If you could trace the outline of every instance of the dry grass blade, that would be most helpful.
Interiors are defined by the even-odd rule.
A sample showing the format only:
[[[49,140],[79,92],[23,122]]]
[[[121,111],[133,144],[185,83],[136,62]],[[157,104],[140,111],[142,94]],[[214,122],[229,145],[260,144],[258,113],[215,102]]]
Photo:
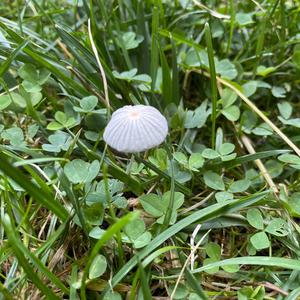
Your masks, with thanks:
[[[88,30],[89,38],[91,43],[92,49],[94,53],[97,63],[99,67],[103,83],[104,92],[106,105],[109,110],[111,108],[109,100],[108,90],[108,86],[106,77],[105,72],[100,60],[96,46],[93,39],[91,28],[91,23],[89,18],[88,21]]]
[[[273,191],[276,197],[279,192],[279,191],[276,185],[273,181],[268,171],[260,159],[257,159],[254,161],[258,168],[261,172],[262,176],[263,176],[270,187]],[[250,140],[247,136],[243,135],[242,134],[241,139],[245,147],[250,154],[255,154],[256,152]]]

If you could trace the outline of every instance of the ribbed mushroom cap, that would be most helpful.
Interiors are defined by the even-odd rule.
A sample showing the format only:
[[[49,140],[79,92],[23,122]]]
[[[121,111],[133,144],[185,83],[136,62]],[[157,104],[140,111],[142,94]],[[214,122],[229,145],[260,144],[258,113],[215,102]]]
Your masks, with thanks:
[[[166,118],[155,108],[151,106],[139,105],[133,105],[135,106],[128,105],[116,110],[112,115],[112,117],[105,129],[103,137],[106,143],[117,151],[127,153],[132,153],[141,152],[152,148],[162,143],[166,138],[168,131],[168,126]]]

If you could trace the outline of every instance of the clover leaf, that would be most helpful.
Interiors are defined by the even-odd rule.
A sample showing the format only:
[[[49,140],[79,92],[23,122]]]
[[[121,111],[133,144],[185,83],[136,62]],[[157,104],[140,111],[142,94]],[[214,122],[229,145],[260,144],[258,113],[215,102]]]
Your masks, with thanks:
[[[65,165],[64,170],[65,173],[68,178],[71,182],[75,184],[80,183],[84,183],[91,182],[98,174],[100,170],[100,165],[99,161],[95,160],[91,163],[86,162],[80,159],[76,159],[74,160],[69,162]]]

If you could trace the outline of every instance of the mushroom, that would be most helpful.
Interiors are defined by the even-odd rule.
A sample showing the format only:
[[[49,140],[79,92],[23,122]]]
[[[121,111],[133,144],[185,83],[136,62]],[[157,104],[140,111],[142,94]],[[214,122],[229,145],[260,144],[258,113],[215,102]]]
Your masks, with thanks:
[[[168,126],[166,118],[155,108],[151,106],[141,105],[127,105],[115,111],[112,115],[111,119],[105,128],[103,138],[106,143],[117,151],[127,153],[135,153],[144,151],[152,148],[162,143],[166,138],[168,131]]]

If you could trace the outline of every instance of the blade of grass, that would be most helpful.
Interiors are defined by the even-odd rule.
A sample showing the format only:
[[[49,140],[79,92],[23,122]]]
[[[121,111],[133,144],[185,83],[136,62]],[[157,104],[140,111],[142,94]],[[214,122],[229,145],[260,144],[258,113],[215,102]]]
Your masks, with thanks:
[[[171,217],[173,210],[174,205],[175,189],[175,180],[174,165],[174,161],[173,156],[168,145],[166,148],[167,153],[171,169],[171,178],[170,195],[170,199],[168,205],[168,207],[163,224],[162,229],[166,228],[169,226]]]
[[[66,210],[58,201],[54,200],[54,196],[44,190],[39,188],[28,179],[20,170],[15,167],[10,163],[8,161],[4,154],[0,152],[0,168],[3,172],[5,174],[12,179],[22,187],[29,194],[37,201],[41,204],[46,207],[55,214],[63,221],[67,220],[68,214]]]
[[[231,48],[232,41],[234,29],[235,19],[235,14],[234,1],[232,0],[228,1],[230,2],[230,25],[229,40],[228,38],[226,53],[228,57],[229,53],[229,52]]]
[[[29,41],[30,40],[23,40],[18,46],[10,55],[0,66],[0,78],[2,78],[4,74],[8,69],[13,61],[24,48],[28,45]]]
[[[23,52],[25,53],[41,66],[44,67],[54,74],[60,79],[62,83],[68,83],[69,86],[76,91],[80,92],[84,95],[87,93],[85,89],[77,82],[70,77],[71,76],[66,75],[64,71],[62,71],[63,67],[56,62],[55,62],[49,57],[46,56],[35,49],[31,48],[30,44],[27,45],[27,46],[23,48]],[[0,22],[0,27],[1,27],[10,35],[12,39],[14,39],[16,43],[21,43],[25,40],[24,39],[16,33],[9,29],[7,26]]]
[[[6,214],[1,221],[1,222],[4,227],[6,233],[14,250],[14,254],[18,260],[19,264],[21,265],[24,270],[26,274],[39,290],[49,299],[55,299],[59,300],[60,298],[50,289],[44,284],[30,265],[27,260],[24,254],[24,249],[20,248],[17,242],[16,236],[10,220],[8,216]],[[30,254],[27,248],[25,253]]]
[[[151,300],[152,299],[152,295],[151,291],[149,287],[149,285],[145,271],[145,270],[140,261],[138,263],[138,268],[140,276],[141,285],[143,294],[143,298],[147,300]]]
[[[261,159],[279,155],[291,152],[291,150],[270,150],[266,151],[258,152],[254,154],[249,154],[238,157],[235,159],[229,162],[220,162],[215,164],[222,164],[224,167],[229,168],[229,169],[241,164],[254,161],[257,159]]]
[[[177,56],[176,45],[172,36],[170,36],[170,38],[172,46],[172,92],[171,101],[177,105],[179,105],[180,99],[179,86],[179,78],[177,62]]]
[[[62,283],[60,279],[57,277],[51,272],[49,270],[41,261],[38,257],[26,248],[20,239],[20,238],[17,233],[16,228],[15,229],[13,225],[11,222],[8,224],[7,222],[5,229],[9,231],[8,234],[8,238],[13,247],[14,251],[18,252],[19,251],[26,255],[26,256],[30,258],[30,259],[37,269],[41,272],[55,285],[65,293],[69,294],[69,291],[66,286]],[[10,229],[6,226],[10,225]]]
[[[159,19],[159,10],[157,6],[154,6],[153,10],[152,19],[152,31],[151,52],[151,56],[150,71],[150,75],[152,80],[151,84],[151,88],[152,92],[154,92],[156,81],[157,76],[157,72],[159,65],[159,53],[157,45],[158,41],[158,37]]]
[[[199,273],[214,267],[218,267],[232,265],[253,265],[264,266],[288,269],[300,271],[300,264],[299,260],[292,259],[288,258],[275,257],[261,256],[248,256],[246,257],[242,257],[226,259],[224,260],[208,264],[204,266],[197,269],[193,270],[193,273]]]
[[[168,104],[172,103],[172,83],[170,69],[164,53],[160,46],[159,48],[160,58],[162,70],[162,95],[164,103],[163,107],[164,106],[165,108]]]
[[[77,282],[77,277],[78,269],[77,265],[74,265],[72,268],[71,276],[70,291],[70,300],[76,300],[78,299],[77,294],[77,292],[75,286]]]
[[[131,221],[137,218],[139,214],[138,212],[135,212],[128,214],[123,217],[120,219],[110,227],[109,227],[103,235],[97,242],[92,249],[87,261],[83,272],[81,285],[80,292],[81,298],[82,300],[86,300],[86,296],[85,292],[86,282],[89,270],[92,263],[94,259],[98,254],[101,248],[118,232],[127,224]]]
[[[212,112],[211,116],[212,124],[212,149],[216,148],[215,147],[216,126],[217,110],[217,100],[218,95],[217,88],[216,73],[215,68],[214,57],[212,41],[210,29],[208,22],[205,25],[205,34],[209,63],[209,67],[211,83],[211,88],[212,108]]]

